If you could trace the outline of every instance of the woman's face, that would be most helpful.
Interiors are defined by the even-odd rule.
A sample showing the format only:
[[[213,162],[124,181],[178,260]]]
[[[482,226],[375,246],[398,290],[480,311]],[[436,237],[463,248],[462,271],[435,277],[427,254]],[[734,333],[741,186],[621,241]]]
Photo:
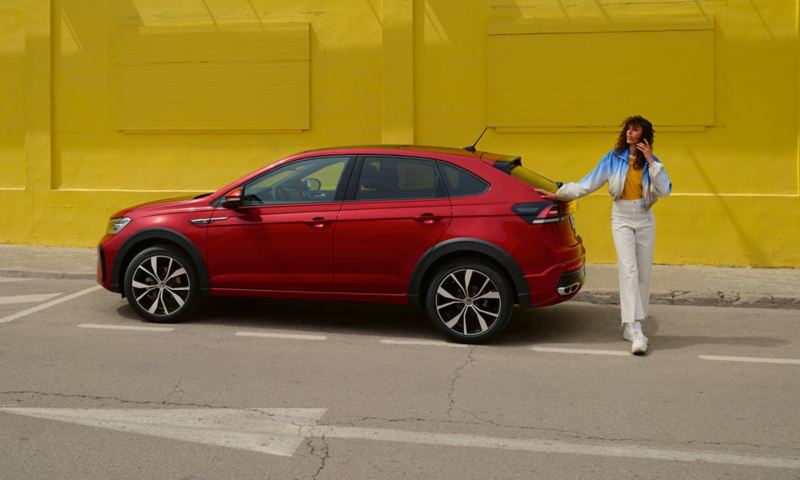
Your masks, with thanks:
[[[632,124],[627,127],[626,132],[626,140],[628,145],[632,145],[638,143],[641,138],[643,130],[641,126]]]

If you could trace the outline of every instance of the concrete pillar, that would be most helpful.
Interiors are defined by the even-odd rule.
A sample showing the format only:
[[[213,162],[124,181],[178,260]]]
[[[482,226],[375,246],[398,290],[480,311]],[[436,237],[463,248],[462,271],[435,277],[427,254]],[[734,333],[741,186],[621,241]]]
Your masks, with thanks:
[[[382,143],[414,144],[414,49],[414,0],[383,0],[382,88]]]
[[[25,189],[29,192],[46,192],[51,189],[51,168],[52,146],[51,131],[52,119],[51,96],[52,88],[51,55],[51,0],[25,0],[25,122],[26,126],[25,145],[26,176]]]

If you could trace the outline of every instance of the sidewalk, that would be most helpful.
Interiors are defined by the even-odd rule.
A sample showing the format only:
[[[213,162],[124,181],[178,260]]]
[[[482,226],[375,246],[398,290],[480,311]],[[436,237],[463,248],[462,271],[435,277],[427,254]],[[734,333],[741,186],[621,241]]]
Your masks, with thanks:
[[[769,269],[656,265],[653,270],[651,288],[651,303],[660,304],[800,309],[800,269]],[[96,268],[96,251],[91,248],[67,248],[18,245],[0,245],[0,277],[21,277],[94,279]],[[618,304],[618,286],[616,265],[587,265],[587,281],[575,300],[603,304]]]

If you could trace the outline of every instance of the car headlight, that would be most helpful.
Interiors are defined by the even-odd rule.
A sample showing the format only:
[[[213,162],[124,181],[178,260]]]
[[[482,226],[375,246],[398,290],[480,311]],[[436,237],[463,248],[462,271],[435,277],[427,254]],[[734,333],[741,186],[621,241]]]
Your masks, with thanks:
[[[118,233],[127,225],[131,222],[131,218],[127,217],[121,217],[119,218],[114,218],[110,219],[107,228],[107,233],[113,235]]]

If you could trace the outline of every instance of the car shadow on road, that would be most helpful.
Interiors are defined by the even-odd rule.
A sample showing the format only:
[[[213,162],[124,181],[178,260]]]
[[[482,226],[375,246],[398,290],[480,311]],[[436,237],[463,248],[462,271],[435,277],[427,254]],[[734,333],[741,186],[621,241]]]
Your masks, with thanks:
[[[370,303],[228,297],[202,298],[198,307],[183,324],[231,326],[240,328],[280,330],[300,332],[441,340],[445,339],[432,324],[423,310],[411,306]],[[615,305],[597,305],[580,302],[568,302],[554,306],[535,309],[516,309],[507,329],[489,344],[496,346],[528,346],[540,344],[563,344],[619,345],[622,341],[619,320],[619,308]],[[750,336],[702,336],[658,335],[658,318],[649,318],[644,325],[652,343],[656,341],[659,349],[678,349],[704,345],[740,345],[766,348],[787,344],[786,339]],[[119,315],[132,320],[142,320],[126,302],[117,309]]]
[[[325,301],[220,297],[203,299],[202,303],[186,322],[192,324],[207,324],[278,330],[320,332],[336,334],[375,335],[439,339],[438,333],[422,310],[406,305],[397,305],[351,302],[331,302]]]

